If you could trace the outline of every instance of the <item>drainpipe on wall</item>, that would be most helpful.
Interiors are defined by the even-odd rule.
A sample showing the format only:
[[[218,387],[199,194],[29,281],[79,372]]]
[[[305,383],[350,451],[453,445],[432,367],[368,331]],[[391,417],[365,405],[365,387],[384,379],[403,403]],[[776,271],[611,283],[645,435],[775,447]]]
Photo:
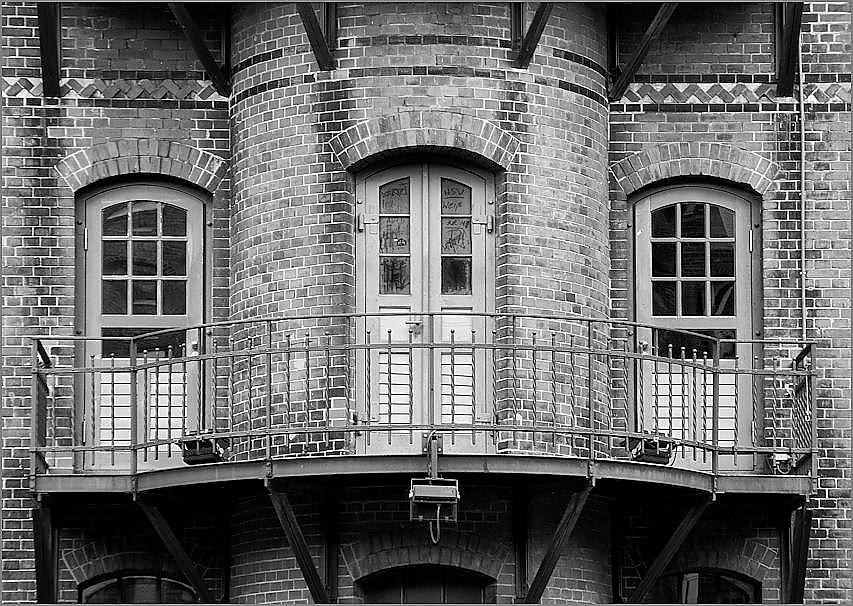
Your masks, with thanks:
[[[798,35],[798,68],[799,92],[798,96],[799,102],[800,138],[800,156],[799,160],[800,178],[799,192],[800,196],[800,263],[799,267],[800,271],[801,327],[801,338],[804,342],[807,338],[806,325],[807,314],[806,299],[806,229],[805,225],[806,211],[806,204],[805,183],[806,179],[805,162],[805,140],[804,82],[803,69],[802,31]]]

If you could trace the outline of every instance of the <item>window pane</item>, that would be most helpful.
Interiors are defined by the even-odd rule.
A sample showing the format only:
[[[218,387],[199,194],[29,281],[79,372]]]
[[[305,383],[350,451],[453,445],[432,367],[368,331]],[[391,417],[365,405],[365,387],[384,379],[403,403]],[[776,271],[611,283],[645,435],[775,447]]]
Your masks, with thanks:
[[[132,299],[132,313],[136,315],[157,315],[157,282],[150,280],[133,280]]]
[[[695,243],[681,243],[681,276],[696,277],[705,276],[705,243],[701,242]]]
[[[441,218],[441,253],[446,254],[470,254],[472,249],[471,238],[471,218]]]
[[[162,205],[163,212],[162,223],[162,234],[166,236],[186,236],[187,230],[187,210],[167,204]]]
[[[705,237],[705,204],[685,203],[681,205],[681,237]]]
[[[152,577],[124,577],[123,582],[124,603],[160,603],[157,579]]]
[[[471,283],[472,262],[470,257],[443,257],[441,261],[442,279],[442,294],[472,294]]]
[[[162,275],[167,276],[182,276],[187,275],[186,266],[186,242],[182,242],[162,241]]]
[[[672,316],[676,315],[676,282],[653,282],[652,288],[653,296],[652,315]]]
[[[652,243],[652,276],[659,277],[675,276],[676,262],[676,243]]]
[[[153,241],[135,241],[132,243],[133,257],[133,275],[156,275],[157,271],[157,242]]]
[[[409,294],[410,276],[410,266],[408,257],[380,257],[380,294]]]
[[[181,315],[186,314],[187,305],[186,304],[186,281],[162,280],[163,314],[170,315]]]
[[[671,205],[652,212],[652,237],[676,237],[676,232],[675,228],[676,222],[676,205]]]
[[[471,215],[471,188],[461,183],[448,179],[441,178],[441,213],[444,215]]]
[[[379,212],[382,214],[409,214],[409,178],[404,178],[384,185],[379,188]]]
[[[134,201],[132,204],[132,231],[133,235],[142,236],[152,236],[157,235],[157,211],[158,203],[150,201]]]
[[[103,210],[102,215],[103,220],[102,229],[102,234],[106,236],[126,236],[128,223],[127,216],[127,205],[123,203],[111,206]]]
[[[717,242],[710,244],[710,266],[711,276],[730,277],[734,277],[735,273],[734,260],[734,243],[730,242]]]
[[[102,284],[102,314],[127,314],[127,280],[105,280]]]
[[[379,230],[379,249],[381,253],[408,253],[410,249],[410,219],[407,217],[380,217]]]
[[[735,295],[735,282],[712,282],[711,284],[713,301],[712,306],[712,315],[719,316],[733,316],[735,313],[735,307],[734,303]]]
[[[727,237],[731,238],[735,237],[734,225],[735,221],[735,213],[728,209],[713,205],[709,205],[710,235],[712,238],[721,237]]]
[[[701,359],[706,352],[708,358],[713,358],[713,340],[696,335],[662,329],[656,329],[653,337],[656,349],[660,355],[667,355],[671,344],[674,358],[682,358],[681,347],[685,350],[684,357],[691,360],[695,354],[697,359]],[[722,330],[692,330],[689,332],[702,334],[718,339],[735,339],[735,331],[727,328]],[[735,343],[720,343],[720,357],[728,359],[734,358],[735,350]]]
[[[127,275],[127,267],[128,263],[127,252],[127,241],[104,241],[102,248],[102,269],[103,275]]]
[[[701,316],[706,315],[705,308],[705,296],[706,282],[681,282],[681,302],[682,308],[681,313],[685,316]]]

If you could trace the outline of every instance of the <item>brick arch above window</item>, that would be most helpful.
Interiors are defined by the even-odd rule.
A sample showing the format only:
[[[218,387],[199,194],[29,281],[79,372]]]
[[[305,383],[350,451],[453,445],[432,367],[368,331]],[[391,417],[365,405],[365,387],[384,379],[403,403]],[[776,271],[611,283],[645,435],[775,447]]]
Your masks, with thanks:
[[[124,139],[99,144],[87,149],[80,150],[61,160],[56,166],[57,171],[71,189],[75,191],[106,178],[142,174],[173,177],[193,184],[212,193],[216,190],[225,173],[226,164],[223,159],[211,153],[179,142],[150,139]]]
[[[330,140],[331,149],[345,170],[358,170],[369,162],[409,151],[448,153],[468,158],[476,162],[488,164],[493,169],[506,170],[512,164],[521,144],[512,134],[485,120],[461,113],[442,111],[410,111],[380,117],[358,123],[344,130]]]
[[[130,545],[125,541],[115,540],[92,540],[77,548],[63,550],[61,557],[75,583],[79,585],[91,579],[115,574],[119,572],[136,570],[155,571],[180,579],[183,575],[169,554],[150,543]]]
[[[642,188],[662,180],[679,177],[712,177],[749,186],[763,197],[769,193],[780,170],[778,165],[758,154],[725,143],[692,142],[662,144],[645,148],[612,164],[611,169],[613,176],[626,196],[630,196]]]
[[[352,577],[356,581],[378,572],[402,566],[425,564],[443,565],[475,571],[496,580],[509,554],[509,549],[482,536],[458,532],[442,528],[440,541],[438,545],[431,544],[425,535],[427,531],[425,526],[422,532],[397,532],[369,537],[362,541],[341,546],[341,554]]]
[[[684,570],[700,568],[735,572],[763,583],[768,572],[778,569],[778,551],[760,542],[742,537],[723,533],[718,533],[690,539],[673,559],[665,572],[672,573]]]

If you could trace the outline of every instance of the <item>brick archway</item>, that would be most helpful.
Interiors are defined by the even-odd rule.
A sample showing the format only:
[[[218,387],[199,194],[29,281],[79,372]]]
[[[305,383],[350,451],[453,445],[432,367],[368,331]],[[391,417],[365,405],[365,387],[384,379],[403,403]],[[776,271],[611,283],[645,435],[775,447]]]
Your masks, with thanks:
[[[739,573],[763,583],[766,573],[778,566],[777,560],[778,554],[777,550],[754,540],[722,533],[691,539],[672,560],[666,571],[672,573],[691,568],[703,568],[727,570]]]
[[[150,571],[159,571],[180,579],[183,575],[178,568],[169,554],[152,543],[146,544],[129,545],[126,541],[114,540],[93,540],[77,548],[64,550],[61,556],[74,581],[78,585],[90,579],[129,570]]]
[[[56,169],[69,187],[75,191],[105,178],[138,174],[150,174],[174,177],[194,184],[212,193],[216,190],[226,170],[226,161],[208,152],[182,143],[150,139],[130,139],[101,143],[88,149],[80,150],[63,159],[56,165]]]
[[[693,142],[689,143],[671,143],[648,147],[611,165],[612,174],[625,195],[629,196],[643,187],[665,179],[684,176],[699,177],[714,177],[737,183],[748,185],[763,197],[768,194],[780,169],[776,164],[758,154],[723,143]]]
[[[357,170],[369,161],[411,150],[444,153],[466,156],[475,161],[484,160],[494,168],[506,170],[511,164],[521,144],[513,135],[489,122],[466,114],[443,111],[410,111],[376,118],[353,125],[332,138],[329,143],[335,155],[345,170]]]
[[[424,527],[423,532],[407,531],[375,535],[341,547],[341,555],[348,570],[355,581],[381,571],[396,567],[423,564],[443,565],[470,570],[481,573],[496,580],[509,553],[509,549],[483,536],[457,532],[449,529],[442,529],[439,545],[431,544],[426,536]]]

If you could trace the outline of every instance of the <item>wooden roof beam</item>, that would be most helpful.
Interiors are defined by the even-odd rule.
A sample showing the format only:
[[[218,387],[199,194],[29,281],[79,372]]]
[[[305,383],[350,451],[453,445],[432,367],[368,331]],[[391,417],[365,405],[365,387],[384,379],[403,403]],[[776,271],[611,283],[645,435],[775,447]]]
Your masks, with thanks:
[[[193,48],[196,55],[214,86],[219,94],[226,97],[230,96],[231,88],[222,70],[214,58],[207,44],[201,31],[190,15],[184,3],[168,3],[170,10]]]
[[[581,490],[573,494],[568,503],[554,533],[552,540],[531,583],[528,591],[522,602],[529,604],[538,604],[560,558],[563,550],[579,518],[593,486],[589,484]]]
[[[139,497],[136,502],[145,514],[188,582],[189,582],[203,603],[211,603],[215,602],[205,583],[203,578],[185,549],[176,536],[162,514],[159,508]]]
[[[320,69],[326,71],[335,69],[335,62],[331,52],[329,41],[324,33],[317,16],[311,3],[296,3],[296,7],[308,37],[308,40]]]
[[[708,497],[702,501],[692,506],[682,519],[678,526],[652,564],[644,577],[628,599],[627,603],[641,603],[650,589],[656,584],[664,570],[682,545],[704,512],[713,501]]]
[[[800,34],[804,2],[787,2],[775,4],[777,26],[776,44],[777,96],[791,96],[793,92],[800,40]]]
[[[679,3],[662,3],[659,9],[621,73],[611,89],[608,96],[610,101],[617,101],[622,97],[648,53],[652,42],[659,36],[677,7]]]
[[[290,545],[308,588],[312,599],[315,604],[330,604],[329,595],[313,560],[305,538],[286,493],[276,490],[270,482],[267,486],[273,507]]]
[[[537,47],[548,20],[553,9],[553,3],[549,2],[540,2],[529,27],[525,35],[514,66],[521,69],[525,69],[528,67]]]
[[[47,97],[60,97],[59,78],[60,50],[60,13],[61,5],[57,2],[38,2],[37,8],[43,95]]]

